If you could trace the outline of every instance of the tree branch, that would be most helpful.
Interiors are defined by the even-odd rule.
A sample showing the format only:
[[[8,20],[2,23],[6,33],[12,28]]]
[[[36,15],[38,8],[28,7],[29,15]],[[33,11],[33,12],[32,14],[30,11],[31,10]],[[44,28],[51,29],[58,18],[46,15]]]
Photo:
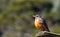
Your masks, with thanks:
[[[53,32],[41,31],[42,32],[38,32],[36,35],[36,37],[60,37],[60,34],[54,33]]]

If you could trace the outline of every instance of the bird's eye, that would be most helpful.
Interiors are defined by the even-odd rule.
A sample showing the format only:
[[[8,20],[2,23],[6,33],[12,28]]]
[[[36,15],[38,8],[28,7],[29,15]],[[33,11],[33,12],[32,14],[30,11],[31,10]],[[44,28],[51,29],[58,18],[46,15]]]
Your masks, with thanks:
[[[36,17],[38,17],[37,15]]]

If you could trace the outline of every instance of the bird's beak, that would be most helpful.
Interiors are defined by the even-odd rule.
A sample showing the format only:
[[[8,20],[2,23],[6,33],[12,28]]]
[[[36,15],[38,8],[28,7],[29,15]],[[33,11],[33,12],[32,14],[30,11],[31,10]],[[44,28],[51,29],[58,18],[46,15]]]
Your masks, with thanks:
[[[33,19],[35,19],[35,17],[37,16],[33,15]]]
[[[32,16],[35,17],[35,15]]]

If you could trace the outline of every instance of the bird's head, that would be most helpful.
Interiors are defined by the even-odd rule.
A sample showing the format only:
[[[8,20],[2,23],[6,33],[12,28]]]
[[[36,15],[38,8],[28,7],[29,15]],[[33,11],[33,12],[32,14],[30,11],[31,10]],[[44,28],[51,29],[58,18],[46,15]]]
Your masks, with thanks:
[[[42,16],[37,15],[33,15],[34,18],[40,17]]]
[[[37,19],[42,23],[43,20],[41,16],[37,15],[33,15],[33,16],[37,21]]]

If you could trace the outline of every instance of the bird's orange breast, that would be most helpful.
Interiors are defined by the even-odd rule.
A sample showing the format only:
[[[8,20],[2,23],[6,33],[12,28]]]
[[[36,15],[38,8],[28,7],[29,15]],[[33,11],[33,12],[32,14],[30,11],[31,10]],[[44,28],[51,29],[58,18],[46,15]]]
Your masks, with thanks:
[[[35,25],[37,29],[44,30],[44,28],[41,22],[39,21],[35,21]]]

